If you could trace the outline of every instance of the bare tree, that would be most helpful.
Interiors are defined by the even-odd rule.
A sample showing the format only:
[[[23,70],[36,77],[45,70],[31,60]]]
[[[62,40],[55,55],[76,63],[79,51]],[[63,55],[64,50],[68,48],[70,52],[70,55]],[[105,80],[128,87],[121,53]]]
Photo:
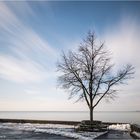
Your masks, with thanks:
[[[111,59],[109,53],[106,49],[103,42],[99,45],[97,45],[95,37],[95,33],[89,32],[85,40],[81,43],[77,52],[69,51],[68,54],[62,53],[62,60],[58,63],[57,67],[61,74],[58,78],[59,83],[62,88],[68,90],[70,93],[70,98],[71,98],[76,95],[78,95],[78,99],[77,101],[84,99],[86,102],[89,108],[90,112],[90,120],[92,123],[93,119],[93,110],[99,103],[103,98],[113,97],[117,91],[116,89],[116,85],[118,85],[122,84],[127,80],[131,78],[133,74],[133,69],[132,65],[126,65],[123,69],[119,70],[115,75],[113,71],[113,66],[115,66],[111,63]]]

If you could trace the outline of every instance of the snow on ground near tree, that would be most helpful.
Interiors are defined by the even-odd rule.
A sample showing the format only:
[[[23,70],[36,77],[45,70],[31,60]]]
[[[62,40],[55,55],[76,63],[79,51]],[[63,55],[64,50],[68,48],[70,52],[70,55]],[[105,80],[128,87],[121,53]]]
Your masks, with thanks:
[[[117,130],[126,131],[130,131],[131,130],[130,125],[131,124],[112,124],[114,125],[110,125],[108,128],[111,130]]]
[[[0,123],[0,128],[7,128],[17,130],[23,130],[28,131],[41,132],[46,133],[59,135],[69,137],[78,139],[83,140],[92,140],[97,137],[103,134],[108,133],[106,132],[75,132],[74,129],[75,126],[73,125],[68,125],[52,124],[39,124],[23,123]]]

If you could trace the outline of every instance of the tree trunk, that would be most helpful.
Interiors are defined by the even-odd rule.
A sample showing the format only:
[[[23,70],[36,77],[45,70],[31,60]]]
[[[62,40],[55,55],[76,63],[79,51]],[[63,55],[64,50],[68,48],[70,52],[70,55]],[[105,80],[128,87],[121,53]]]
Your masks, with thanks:
[[[94,108],[90,107],[90,121],[92,125],[93,119],[93,109]]]

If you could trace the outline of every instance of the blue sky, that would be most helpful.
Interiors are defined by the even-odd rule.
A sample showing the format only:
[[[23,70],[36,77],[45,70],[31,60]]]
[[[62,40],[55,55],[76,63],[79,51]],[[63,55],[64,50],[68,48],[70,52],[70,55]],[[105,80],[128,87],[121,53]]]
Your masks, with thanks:
[[[39,2],[35,1],[29,2],[25,1],[19,2],[10,2],[0,2],[0,110],[46,110],[52,111],[55,110],[67,110],[71,111],[76,110],[89,110],[84,102],[74,103],[76,99],[68,100],[68,94],[61,89],[57,88],[57,84],[56,80],[58,75],[56,71],[56,63],[60,56],[62,50],[66,51],[70,49],[75,50],[84,37],[89,30],[94,30],[99,40],[105,41],[106,45],[113,54],[113,60],[117,68],[127,63],[132,63],[135,67],[135,78],[129,82],[129,85],[121,86],[119,88],[118,98],[114,101],[110,101],[110,104],[103,101],[101,103],[95,110],[138,110],[140,107],[140,89],[139,85],[140,81],[140,61],[139,63],[140,42],[139,38],[140,34],[140,2],[91,2],[78,1],[76,2],[58,2],[60,1],[53,2],[45,1]]]

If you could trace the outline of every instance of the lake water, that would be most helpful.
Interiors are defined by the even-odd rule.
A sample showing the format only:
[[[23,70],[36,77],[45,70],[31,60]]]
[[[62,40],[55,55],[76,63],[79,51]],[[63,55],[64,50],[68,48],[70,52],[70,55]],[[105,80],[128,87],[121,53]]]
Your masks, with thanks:
[[[85,120],[89,119],[89,112],[87,111],[0,111],[0,119],[24,119],[41,120],[56,120],[73,121],[78,121]],[[99,120],[107,122],[114,122],[131,123],[135,123],[140,124],[140,112],[115,112],[105,111],[103,112],[99,111],[95,111],[93,115],[94,116],[94,120]]]

